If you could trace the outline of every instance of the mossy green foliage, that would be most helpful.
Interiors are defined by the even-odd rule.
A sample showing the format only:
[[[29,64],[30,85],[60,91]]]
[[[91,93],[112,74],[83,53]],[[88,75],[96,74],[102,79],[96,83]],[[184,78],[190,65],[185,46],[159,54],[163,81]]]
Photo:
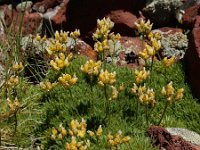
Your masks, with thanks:
[[[106,101],[103,89],[96,84],[91,85],[80,70],[80,67],[86,62],[86,58],[78,56],[77,55],[68,68],[62,71],[62,73],[76,74],[78,78],[78,83],[70,88],[72,94],[72,98],[69,90],[59,85],[58,85],[50,91],[44,91],[37,85],[33,85],[30,83],[21,83],[19,90],[20,89],[25,89],[18,92],[18,95],[25,107],[17,113],[18,121],[17,131],[14,136],[12,132],[14,127],[13,122],[13,116],[6,119],[1,122],[0,128],[9,132],[10,137],[7,137],[10,142],[15,144],[20,147],[32,147],[40,142],[44,145],[45,149],[63,149],[66,142],[58,142],[56,143],[50,139],[52,127],[58,127],[61,122],[67,129],[69,122],[73,119],[81,120],[83,117],[87,122],[87,129],[94,131],[102,124],[104,139],[97,142],[91,141],[91,149],[98,150],[106,149],[106,136],[109,132],[113,133],[117,133],[118,129],[122,131],[123,135],[127,135],[131,137],[130,144],[121,146],[121,149],[136,149],[143,150],[158,149],[152,147],[146,132],[148,127],[146,124],[145,111],[145,106],[139,104],[138,110],[137,108],[139,100],[136,96],[130,94],[130,90],[134,82],[134,69],[118,67],[113,65],[107,64],[106,67],[109,72],[116,71],[117,76],[115,86],[118,88],[122,82],[126,87],[125,91],[119,93],[119,96],[117,100],[109,101],[109,108],[108,115],[106,118],[105,101]],[[166,114],[162,121],[161,126],[166,127],[183,127],[200,133],[200,104],[192,97],[190,89],[185,80],[185,75],[181,63],[179,62],[175,64],[170,68],[166,69],[160,64],[156,62],[153,68],[153,73],[151,76],[151,81],[147,80],[146,82],[146,86],[154,89],[156,93],[156,99],[157,103],[153,109],[149,109],[149,125],[154,125],[158,123],[166,101],[160,94],[161,88],[171,81],[176,89],[183,87],[185,90],[184,97],[182,101],[174,103],[168,107]],[[59,74],[54,71],[50,71],[46,77],[48,79],[52,82],[56,81],[60,73]]]

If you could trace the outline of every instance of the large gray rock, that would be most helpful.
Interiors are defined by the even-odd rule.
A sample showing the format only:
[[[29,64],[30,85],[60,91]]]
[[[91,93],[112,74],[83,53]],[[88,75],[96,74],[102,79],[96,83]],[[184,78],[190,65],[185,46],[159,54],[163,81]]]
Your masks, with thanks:
[[[189,129],[181,128],[166,128],[166,129],[170,134],[175,135],[181,136],[184,140],[188,141],[196,145],[200,146],[200,135],[193,131],[187,130]]]

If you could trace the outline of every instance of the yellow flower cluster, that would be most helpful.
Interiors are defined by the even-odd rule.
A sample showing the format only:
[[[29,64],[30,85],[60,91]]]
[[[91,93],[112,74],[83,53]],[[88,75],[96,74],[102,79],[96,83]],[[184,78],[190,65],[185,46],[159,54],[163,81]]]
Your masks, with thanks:
[[[120,149],[120,145],[124,143],[128,144],[127,143],[129,142],[130,138],[129,136],[125,136],[124,138],[121,131],[117,131],[119,132],[117,133],[114,135],[113,135],[109,133],[107,136],[107,140],[108,146],[112,149],[113,148]]]
[[[101,42],[103,38],[104,39],[107,39],[110,31],[114,26],[114,23],[109,19],[111,18],[103,18],[102,20],[98,19],[97,22],[97,29],[95,33],[93,35],[93,39],[96,41],[100,40]]]
[[[156,103],[155,97],[155,93],[153,89],[149,89],[149,88],[147,89],[145,85],[143,86],[138,86],[134,83],[133,87],[131,89],[131,93],[137,95],[141,103],[148,105],[151,105],[153,107]]]
[[[152,31],[148,34],[148,38],[151,42],[151,38],[152,39],[160,40],[161,38],[161,34],[158,32],[153,33]]]
[[[58,41],[62,43],[66,43],[68,41],[69,37],[69,32],[66,32],[61,30],[60,32],[56,31],[54,35],[56,41]]]
[[[16,97],[14,101],[13,101],[8,98],[7,99],[7,103],[11,111],[14,111],[18,109],[21,105],[18,99]]]
[[[46,41],[46,36],[45,34],[42,38],[38,33],[35,38],[38,42],[42,42]]]
[[[51,131],[52,131],[51,139],[54,140],[56,140],[56,138],[60,140],[62,140],[67,134],[67,130],[62,126],[64,125],[60,124],[58,130],[54,127],[53,127]]]
[[[50,55],[55,54],[60,52],[64,52],[62,53],[66,52],[67,48],[66,43],[64,44],[62,43],[58,40],[55,39],[50,42],[52,43],[50,43],[48,48],[47,49],[48,54]],[[62,38],[61,36],[60,38]],[[56,36],[55,37],[56,39]]]
[[[102,87],[104,87],[105,83],[107,85],[113,85],[116,81],[116,72],[109,73],[106,69],[105,71],[101,70],[101,72],[100,72],[98,80],[99,80],[98,84]]]
[[[64,53],[60,52],[59,54],[55,56],[55,59],[50,61],[50,66],[54,67],[52,68],[58,71],[61,69],[65,68],[63,67],[68,67],[70,63],[69,63],[72,59],[73,58],[73,54],[71,53],[66,57]]]
[[[173,82],[171,80],[171,82],[167,84],[167,86],[162,88],[161,93],[163,95],[167,97],[167,101],[170,103],[172,103],[172,101],[175,95],[175,99],[178,101],[182,99],[183,98],[183,94],[184,90],[183,88],[178,89],[176,93],[176,97],[175,94],[175,90],[173,86]]]
[[[97,41],[94,45],[94,50],[98,52],[99,53],[101,53],[105,51],[108,51],[110,47],[109,46],[108,40],[106,39],[102,41],[103,42]]]
[[[163,65],[167,68],[171,66],[172,66],[173,62],[174,64],[175,58],[173,55],[172,57],[168,59],[167,57],[164,57],[163,62],[162,60]]]
[[[62,76],[58,78],[59,83],[65,87],[67,88],[77,83],[78,79],[74,73],[73,78],[71,75],[67,74],[62,74]]]
[[[146,22],[145,23],[144,19],[140,19],[139,21],[135,23],[135,27],[137,31],[137,34],[144,35],[146,35],[151,32],[153,24],[151,24],[149,20]]]
[[[66,147],[65,145],[66,149],[67,150],[87,150],[90,146],[90,141],[89,140],[77,142],[76,137],[72,137],[72,139],[70,143],[66,143]]]
[[[6,84],[8,88],[10,88],[16,86],[19,82],[19,77],[14,75],[12,75],[8,80]]]
[[[158,40],[154,38],[152,38],[151,40],[150,38],[151,44],[153,46],[148,45],[150,44],[145,44],[145,47],[143,51],[139,52],[139,56],[144,59],[148,59],[150,57],[156,56],[154,55],[159,51],[161,47],[161,43],[160,40]]]
[[[58,84],[56,83],[51,83],[51,82],[47,80],[48,81],[40,82],[40,87],[45,90],[48,91],[49,91]]]
[[[137,68],[135,71],[135,79],[137,84],[141,83],[142,82],[147,79],[150,75],[150,71],[146,71],[146,69],[144,66],[142,71],[141,69],[140,72]]]
[[[116,43],[120,38],[120,34],[116,34],[116,36],[114,33],[110,33],[111,29],[114,27],[114,23],[109,19],[111,18],[104,18],[101,20],[97,19],[97,29],[95,33],[93,35],[93,40],[97,41],[96,42],[94,45],[94,50],[98,52],[98,53],[102,53],[106,51],[110,50],[110,46],[109,42],[112,41],[114,43]]]
[[[102,65],[101,61],[98,61],[96,62],[92,60],[87,61],[84,65],[81,66],[81,71],[86,74],[91,78],[93,78],[95,76],[99,75],[99,71],[101,67],[101,63]]]
[[[70,37],[74,39],[77,39],[80,35],[80,31],[81,30],[77,29],[75,31],[70,33]]]
[[[22,71],[24,68],[23,64],[22,63],[22,62],[17,63],[19,62],[17,62],[13,64],[12,69],[14,71],[18,73]]]
[[[70,37],[69,34],[69,32],[64,32],[61,30],[60,32],[56,31],[54,35],[54,39],[52,39],[50,43],[48,49],[47,47],[47,51],[49,55],[53,55],[54,53],[54,59],[50,61],[50,66],[54,67],[52,68],[58,71],[63,68],[69,66],[69,64],[73,57],[73,54],[71,53],[67,54],[69,53],[66,52],[69,47],[67,45],[68,40],[69,42],[69,38],[73,38],[75,40],[80,36],[80,32],[79,30],[75,30],[75,31],[70,33]]]
[[[70,125],[69,123],[69,127],[70,129],[68,131],[70,136],[76,136],[82,138],[84,138],[85,134],[86,134],[87,126],[86,120],[82,119],[82,120],[79,124],[78,120],[71,120]]]
[[[182,99],[184,95],[183,92],[184,94],[184,88],[181,88],[177,90],[176,97],[175,99],[178,101]]]

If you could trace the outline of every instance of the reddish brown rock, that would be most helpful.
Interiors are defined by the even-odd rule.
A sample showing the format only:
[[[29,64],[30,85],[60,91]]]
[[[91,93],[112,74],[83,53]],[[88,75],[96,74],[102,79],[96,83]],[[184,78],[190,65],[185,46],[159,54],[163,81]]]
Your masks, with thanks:
[[[92,47],[83,41],[79,40],[76,48],[80,54],[85,56],[89,58],[90,59],[97,60],[97,54],[92,48]]]
[[[24,16],[22,27],[22,33],[27,34],[31,34],[35,33],[39,31],[42,25],[43,18],[42,18],[41,14],[40,14],[36,12],[34,13],[26,13]]]
[[[135,17],[133,16],[139,17],[140,15],[138,10],[142,10],[140,9],[144,7],[146,1],[144,0],[122,0],[124,1],[118,0],[87,0],[74,0],[70,0],[68,4],[67,13],[66,12],[67,18],[67,23],[66,30],[73,31],[77,28],[80,29],[82,36],[88,43],[92,42],[87,40],[87,37],[91,37],[91,33],[95,30],[97,22],[97,19],[101,19],[104,17],[108,16],[112,16],[114,21],[117,21],[115,25],[114,30],[121,34],[122,35],[133,35],[132,25],[131,20],[134,24]],[[126,24],[120,20],[119,16],[122,17],[123,21],[126,20]],[[127,22],[126,15],[129,15],[129,19]],[[90,38],[88,39],[91,40]]]
[[[193,28],[192,32],[189,37],[189,49],[187,50],[185,58],[187,67],[188,79],[191,85],[192,89],[193,92],[195,96],[199,99],[200,99],[200,26],[198,27]],[[200,22],[200,18],[199,17],[198,22]]]
[[[160,150],[164,150],[162,149],[169,150],[200,150],[200,147],[193,144],[184,140],[182,137],[174,135],[172,135],[165,129],[159,126],[151,126],[148,130],[147,132],[152,141],[153,146],[157,146],[159,145]]]
[[[143,43],[141,39],[138,37],[124,37],[122,36],[120,40],[121,44],[123,49],[121,50],[120,50],[118,58],[119,60],[117,61],[117,65],[122,66],[127,66],[133,68],[140,66],[143,66],[144,64],[144,62],[138,57],[138,53],[142,50],[143,50],[145,42]]]
[[[189,7],[189,8],[185,10],[185,12],[183,16],[183,24],[188,27],[193,27],[194,22],[195,18],[199,13],[200,15],[200,3],[199,5],[195,5],[191,7]]]
[[[33,5],[33,9],[38,12],[42,13],[46,12],[49,8],[52,8],[58,5],[59,4],[59,0],[43,0],[39,2],[38,2]]]
[[[56,14],[56,15],[51,18],[52,24],[57,27],[58,26],[62,26],[66,24],[67,20],[66,15],[67,7],[69,0],[64,0],[61,7]]]
[[[181,32],[182,34],[183,30],[180,28],[167,27],[163,27],[156,30],[160,30],[162,32],[166,32],[168,34],[173,34],[177,32]]]
[[[129,11],[119,10],[113,10],[115,11],[111,11],[106,17],[109,17],[115,24],[113,31],[117,33],[120,33],[124,35],[130,35],[134,33],[133,31],[134,23],[139,19],[134,14]]]
[[[4,20],[6,28],[7,27],[9,27],[12,23],[14,18],[16,18],[16,16],[17,12],[13,9],[10,7],[12,5],[8,6],[10,5],[4,5],[0,6],[0,11],[4,14],[4,18],[0,18]]]

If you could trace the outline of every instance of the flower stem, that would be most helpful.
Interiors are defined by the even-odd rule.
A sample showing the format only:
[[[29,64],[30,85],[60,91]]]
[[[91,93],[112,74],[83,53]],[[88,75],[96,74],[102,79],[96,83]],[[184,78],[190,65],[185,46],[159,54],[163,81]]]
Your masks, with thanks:
[[[148,114],[148,105],[146,105],[145,110],[146,115],[146,119],[147,127],[149,125]]]
[[[165,113],[166,113],[166,110],[168,106],[168,102],[166,101],[165,107],[163,111],[162,115],[158,124],[159,125],[160,125]]]
[[[73,101],[73,97],[72,92],[70,88],[68,88],[72,101]]]

